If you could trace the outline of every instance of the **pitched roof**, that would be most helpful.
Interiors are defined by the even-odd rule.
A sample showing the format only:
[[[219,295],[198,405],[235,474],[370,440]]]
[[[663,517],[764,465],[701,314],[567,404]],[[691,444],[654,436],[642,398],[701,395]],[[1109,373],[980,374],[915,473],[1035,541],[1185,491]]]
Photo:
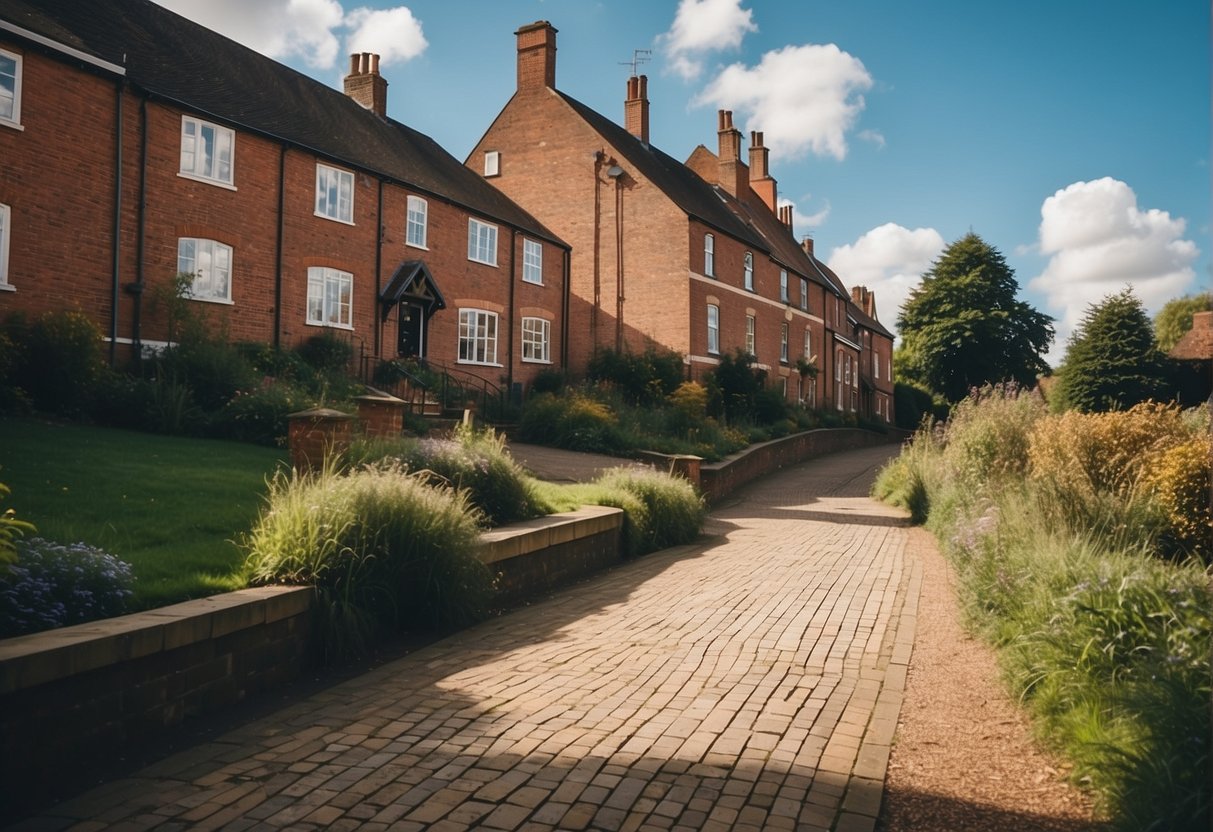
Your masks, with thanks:
[[[1169,353],[1170,357],[1183,360],[1206,360],[1213,359],[1213,312],[1198,312],[1193,315],[1193,326],[1176,344]]]
[[[181,16],[145,0],[0,0],[0,18],[32,33],[124,68],[129,82],[150,95],[196,113],[303,148],[334,161],[389,179],[566,247],[562,241],[527,212],[448,153],[431,138],[397,121],[376,116],[346,95]]]

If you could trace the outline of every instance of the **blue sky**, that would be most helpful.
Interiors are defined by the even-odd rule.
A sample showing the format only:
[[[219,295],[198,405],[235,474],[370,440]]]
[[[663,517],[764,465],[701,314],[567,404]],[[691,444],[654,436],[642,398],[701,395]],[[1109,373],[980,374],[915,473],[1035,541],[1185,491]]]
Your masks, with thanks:
[[[753,0],[624,0],[608,3],[571,0],[267,0],[159,0],[164,4],[332,86],[339,86],[351,51],[378,51],[389,86],[388,114],[430,135],[462,160],[515,89],[515,28],[545,18],[558,29],[557,87],[619,122],[632,50],[647,49],[652,142],[677,158],[686,158],[698,143],[716,150],[716,109],[732,109],[739,128],[764,131],[781,197],[795,203],[797,235],[813,235],[817,252],[850,284],[874,288],[881,320],[893,328],[901,302],[944,245],[973,230],[1002,252],[1016,273],[1024,300],[1056,318],[1059,337],[1050,358],[1060,360],[1066,338],[1089,304],[1130,284],[1152,314],[1169,299],[1210,286],[1210,8],[1206,0],[1022,0],[1018,2]]]

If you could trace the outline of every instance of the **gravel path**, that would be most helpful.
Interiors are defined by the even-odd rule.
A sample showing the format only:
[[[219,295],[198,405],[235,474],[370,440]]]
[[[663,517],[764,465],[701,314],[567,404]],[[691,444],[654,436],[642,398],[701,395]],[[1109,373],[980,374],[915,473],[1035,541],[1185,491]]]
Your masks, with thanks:
[[[1006,695],[992,651],[961,627],[952,571],[928,531],[913,528],[910,548],[921,556],[923,573],[914,650],[886,782],[885,797],[878,829],[888,832],[920,832],[942,830],[953,832],[994,832],[1040,830],[1059,832],[1098,829],[1089,797],[1066,781],[1066,768],[1034,742],[1025,713]]]

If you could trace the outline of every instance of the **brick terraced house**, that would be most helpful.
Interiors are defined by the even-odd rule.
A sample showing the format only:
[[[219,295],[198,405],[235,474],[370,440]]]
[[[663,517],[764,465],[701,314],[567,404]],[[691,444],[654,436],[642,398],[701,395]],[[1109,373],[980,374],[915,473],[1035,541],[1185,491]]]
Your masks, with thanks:
[[[337,333],[365,359],[419,356],[474,373],[493,384],[524,384],[541,369],[563,364],[569,247],[536,219],[426,136],[386,116],[387,85],[374,54],[353,55],[345,95],[146,0],[0,0],[0,314],[79,308],[99,323],[108,336],[112,361],[168,339],[164,294],[178,273],[192,273],[191,305],[232,338],[291,347],[318,333]]]
[[[685,355],[691,377],[698,377],[736,349],[748,351],[788,399],[892,422],[892,334],[876,320],[873,294],[858,286],[850,293],[839,278],[814,255],[811,238],[799,244],[793,236],[791,207],[779,207],[762,133],[752,132],[747,164],[741,157],[742,138],[727,110],[719,112],[717,153],[698,146],[684,164],[650,143],[646,76],[628,78],[622,127],[556,88],[556,28],[541,20],[517,30],[517,90],[468,157],[467,164],[523,206],[573,247],[569,312],[569,366],[576,371],[600,348],[641,350],[658,345]],[[817,373],[800,371],[806,361]]]

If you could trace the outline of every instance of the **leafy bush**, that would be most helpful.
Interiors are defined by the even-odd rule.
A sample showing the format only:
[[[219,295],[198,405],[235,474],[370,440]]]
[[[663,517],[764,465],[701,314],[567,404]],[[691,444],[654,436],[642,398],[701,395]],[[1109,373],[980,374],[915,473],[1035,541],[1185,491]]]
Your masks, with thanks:
[[[753,418],[755,411],[755,398],[765,384],[766,372],[753,369],[754,357],[739,349],[735,353],[722,355],[719,364],[707,377],[707,385],[711,395],[711,408],[713,413],[732,421],[747,421]]]
[[[222,340],[207,338],[196,338],[168,347],[157,356],[155,370],[158,380],[173,385],[188,387],[190,400],[204,411],[213,412],[220,410],[240,391],[255,387],[259,376],[239,348]]]
[[[557,393],[566,386],[567,379],[563,371],[554,369],[544,369],[537,373],[532,380],[529,390],[530,395],[546,393]]]
[[[96,383],[106,367],[102,350],[103,333],[89,317],[78,311],[48,312],[29,322],[17,315],[8,320],[9,339],[23,346],[9,371],[12,383],[26,394],[39,411],[74,417],[89,411]]]
[[[213,418],[212,427],[217,436],[269,446],[280,446],[284,444],[289,431],[289,415],[306,409],[314,403],[303,391],[286,382],[270,382],[247,391],[238,391]]]
[[[908,430],[916,430],[926,416],[930,416],[935,420],[944,420],[948,418],[948,405],[942,398],[919,386],[897,380],[894,385],[894,405],[896,426]]]
[[[18,519],[14,509],[8,508],[0,513],[0,575],[2,575],[6,564],[11,564],[16,560],[17,548],[17,542],[27,534],[35,531],[35,527],[29,522]],[[11,494],[11,490],[4,484],[0,482],[0,502]]]
[[[353,359],[354,352],[353,347],[349,341],[328,333],[312,336],[301,343],[294,351],[309,366],[322,373],[343,373],[347,372]]]
[[[1213,441],[1207,433],[1168,449],[1157,455],[1153,464],[1143,477],[1144,489],[1153,499],[1166,516],[1169,534],[1174,540],[1175,549],[1199,558],[1207,565],[1213,564],[1213,508],[1210,504],[1211,482],[1211,461],[1213,457]]]
[[[362,652],[373,635],[391,629],[444,627],[468,623],[483,614],[492,592],[492,576],[476,557],[478,519],[463,495],[451,489],[427,485],[422,477],[390,466],[361,468],[343,476],[331,471],[291,478],[281,475],[270,484],[267,507],[244,541],[247,570],[252,584],[278,582],[315,585],[319,594],[321,622],[329,658]]]
[[[483,513],[485,522],[494,527],[535,517],[544,513],[537,500],[531,480],[510,456],[503,438],[490,429],[482,431],[460,426],[452,439],[363,439],[354,443],[349,455],[352,463],[374,463],[390,459],[423,477],[432,484],[447,485],[467,494],[468,501]]]
[[[133,577],[129,565],[102,551],[83,543],[63,545],[35,537],[16,542],[18,562],[0,572],[0,638],[13,636],[115,616],[125,612],[128,599],[132,596]]]
[[[581,391],[569,391],[564,395],[542,394],[531,398],[524,409],[518,428],[518,435],[522,440],[546,444],[573,450],[592,451],[611,453],[624,449],[627,445],[620,430],[618,418],[607,406]]]
[[[686,371],[681,355],[674,352],[649,348],[642,353],[620,352],[608,349],[598,350],[589,361],[587,368],[587,379],[596,382],[608,382],[618,388],[632,405],[661,401],[678,387],[685,377]]]
[[[1030,438],[1036,425],[1047,413],[1047,405],[1035,391],[1022,390],[1013,384],[987,386],[975,391],[953,407],[947,430],[946,458],[951,469],[971,483],[997,482],[1007,476],[1021,476],[1028,471]]]
[[[632,554],[642,554],[693,541],[698,535],[706,514],[704,503],[689,482],[682,478],[649,469],[618,468],[605,472],[594,482],[596,486],[607,492],[598,499],[597,504],[622,507],[628,515],[625,533],[627,550]]]

